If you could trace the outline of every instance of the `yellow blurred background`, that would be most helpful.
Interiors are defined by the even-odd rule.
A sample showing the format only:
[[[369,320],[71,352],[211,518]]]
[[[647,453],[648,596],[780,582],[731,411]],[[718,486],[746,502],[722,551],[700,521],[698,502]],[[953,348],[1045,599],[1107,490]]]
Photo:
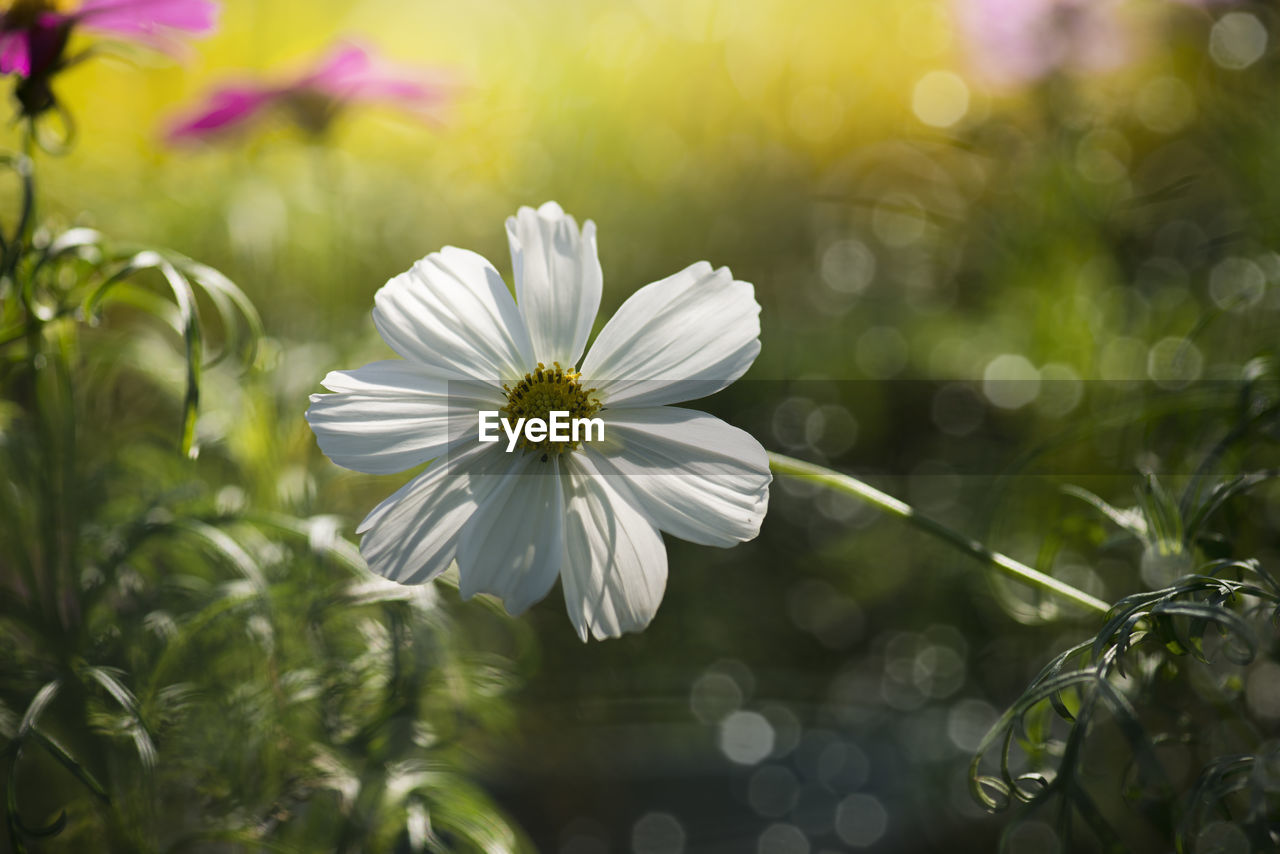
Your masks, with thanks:
[[[843,314],[812,286],[825,246],[849,231],[852,207],[877,204],[876,221],[901,219],[908,243],[928,217],[919,208],[939,201],[912,194],[912,182],[929,181],[954,198],[971,197],[986,176],[986,155],[972,156],[965,133],[998,110],[1014,116],[1012,127],[1035,119],[1033,87],[989,89],[975,76],[957,21],[957,4],[935,0],[781,2],[712,0],[404,2],[230,1],[215,35],[195,42],[181,61],[142,51],[90,59],[60,76],[56,89],[79,130],[71,152],[41,175],[46,211],[102,228],[117,239],[166,245],[226,268],[258,301],[277,335],[326,335],[330,319],[298,314],[300,302],[365,313],[375,287],[425,253],[448,243],[477,249],[507,272],[502,220],[519,206],[554,199],[580,218],[597,219],[606,274],[606,310],[639,286],[702,257],[755,280],[769,315],[778,321],[803,289],[807,325]],[[457,82],[454,96],[438,123],[427,124],[384,107],[350,109],[322,141],[308,140],[279,116],[233,140],[175,148],[164,143],[165,126],[220,82],[282,79],[300,73],[343,39],[367,44],[392,62],[441,70]],[[1132,112],[1143,81],[1176,59],[1164,50],[1093,81],[1079,97],[1090,110]],[[777,376],[788,373],[785,347],[815,347],[798,339],[765,350]],[[1138,20],[1168,3],[1126,2]],[[895,173],[878,177],[877,160],[888,146]],[[796,260],[796,246],[813,245],[815,256]]]

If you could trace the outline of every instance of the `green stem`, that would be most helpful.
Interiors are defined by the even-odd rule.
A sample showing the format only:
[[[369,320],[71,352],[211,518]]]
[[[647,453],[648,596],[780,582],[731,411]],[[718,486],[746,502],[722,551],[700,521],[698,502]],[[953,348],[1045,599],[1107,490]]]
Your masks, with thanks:
[[[775,453],[769,453],[770,467],[776,474],[806,479],[855,497],[882,512],[901,519],[999,570],[1010,577],[1040,588],[1090,610],[1105,614],[1111,610],[1109,604],[1001,553],[993,551],[978,541],[958,532],[938,521],[920,513],[906,503],[868,485],[857,479],[820,466]]]

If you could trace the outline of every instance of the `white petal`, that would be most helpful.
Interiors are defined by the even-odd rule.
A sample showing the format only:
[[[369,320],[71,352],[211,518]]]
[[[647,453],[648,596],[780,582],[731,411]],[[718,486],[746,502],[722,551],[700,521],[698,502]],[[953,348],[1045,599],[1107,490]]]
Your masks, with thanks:
[[[558,458],[542,462],[540,455],[520,452],[508,473],[491,492],[461,532],[457,557],[462,598],[469,598],[477,593],[490,593],[500,598],[511,615],[519,614],[546,595],[554,584],[564,560],[564,509]]]
[[[661,601],[667,579],[667,558],[660,532],[627,496],[625,482],[599,473],[589,460],[575,454],[566,458],[564,467],[566,556],[561,576],[568,613],[580,637],[585,641],[589,633],[599,640],[643,629],[651,621]]]
[[[335,464],[364,473],[383,474],[407,470],[439,455],[451,443],[476,430],[478,409],[500,409],[503,397],[491,387],[478,384],[449,383],[431,376],[413,361],[389,360],[369,364],[353,371],[334,371],[325,377],[323,384],[337,394],[312,394],[306,416],[321,449]]]
[[[704,397],[729,385],[746,371],[759,353],[759,307],[751,284],[733,280],[728,268],[713,270],[707,262],[699,262],[674,275],[641,288],[624,303],[597,336],[583,364],[582,374],[606,406],[652,406]]]
[[[504,282],[490,263],[478,254],[451,246],[418,261],[411,270],[392,279],[375,294],[374,323],[385,341],[402,357],[418,362],[447,380],[479,379],[495,383],[519,378],[534,366],[533,351],[524,323]]]
[[[491,445],[475,445],[438,460],[426,470],[377,506],[359,525],[356,533],[363,533],[360,550],[371,570],[391,580],[406,584],[428,582],[449,567],[455,556],[459,531],[498,481],[491,474],[510,464],[506,454]]]
[[[553,202],[548,202],[536,210],[524,206],[506,224],[514,272],[518,308],[527,325],[536,358],[548,365],[558,361],[565,368],[575,366],[581,357],[601,300],[602,272],[597,253],[595,224],[588,219],[580,233],[576,221]]]
[[[704,412],[664,406],[648,408],[605,410],[605,442],[584,444],[584,450],[603,474],[624,478],[638,505],[662,531],[699,544],[727,547],[756,537],[767,509],[771,478],[766,451],[750,434]]]

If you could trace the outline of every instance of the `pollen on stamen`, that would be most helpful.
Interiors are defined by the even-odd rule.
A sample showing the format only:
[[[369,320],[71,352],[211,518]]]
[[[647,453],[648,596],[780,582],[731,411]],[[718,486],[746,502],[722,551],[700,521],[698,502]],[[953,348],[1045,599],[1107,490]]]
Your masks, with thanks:
[[[508,404],[500,410],[500,415],[514,422],[520,418],[537,418],[548,420],[552,411],[568,412],[568,418],[589,418],[601,409],[602,405],[598,399],[592,396],[596,389],[582,387],[580,373],[571,367],[566,370],[556,361],[550,369],[540,362],[535,369],[514,385],[503,384]],[[569,440],[563,443],[549,439],[531,444],[522,434],[519,445],[525,452],[542,452],[542,461],[548,461],[551,454],[559,455],[577,448],[582,442]]]

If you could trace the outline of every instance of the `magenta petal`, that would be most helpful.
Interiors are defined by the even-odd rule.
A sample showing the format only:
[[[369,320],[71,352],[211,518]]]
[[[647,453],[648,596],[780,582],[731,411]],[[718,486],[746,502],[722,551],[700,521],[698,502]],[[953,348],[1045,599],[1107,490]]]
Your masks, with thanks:
[[[219,4],[210,0],[84,0],[75,16],[86,26],[96,30],[117,33],[151,35],[165,29],[201,34],[209,33],[215,28]]]
[[[232,86],[216,90],[209,95],[203,105],[186,118],[180,119],[171,126],[167,135],[170,141],[182,141],[196,139],[215,134],[248,122],[260,111],[263,106],[278,96],[276,90],[247,86]]]
[[[319,63],[315,69],[298,80],[295,86],[330,91],[344,88],[353,80],[368,72],[374,63],[366,49],[355,45],[345,44],[335,48]]]
[[[215,90],[195,112],[171,125],[166,136],[173,143],[210,136],[251,121],[265,108],[275,105],[286,107],[295,122],[311,133],[320,133],[344,106],[354,103],[391,103],[429,119],[434,118],[431,110],[448,97],[452,87],[444,74],[427,69],[400,67],[378,59],[371,51],[354,44],[340,44],[308,71],[281,82],[263,84],[243,83]]]
[[[411,109],[425,109],[444,99],[446,88],[442,83],[432,81],[428,72],[420,69],[399,66],[377,58],[369,51],[357,45],[347,44],[336,47],[314,72],[305,76],[295,84],[299,88],[309,88],[323,93],[339,101],[360,103],[389,102]]]
[[[360,81],[352,94],[358,99],[407,102],[415,102],[433,99],[436,91],[423,83],[411,80],[376,77]]]
[[[31,60],[27,33],[23,30],[17,31],[0,31],[0,74],[6,74],[15,73],[21,76],[29,76]]]

